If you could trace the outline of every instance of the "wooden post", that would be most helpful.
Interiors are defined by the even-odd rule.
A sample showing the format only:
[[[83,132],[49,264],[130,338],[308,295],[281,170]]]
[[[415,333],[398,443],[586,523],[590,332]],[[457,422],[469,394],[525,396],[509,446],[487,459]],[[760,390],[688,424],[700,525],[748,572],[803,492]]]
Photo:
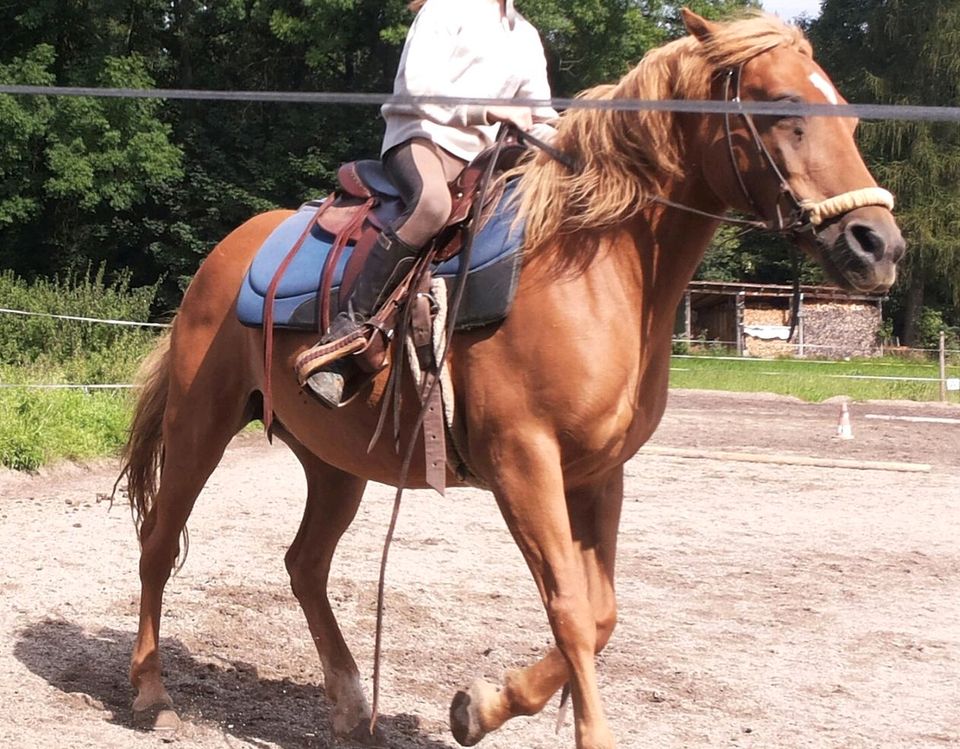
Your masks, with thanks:
[[[688,288],[684,295],[685,323],[685,335],[687,346],[690,347],[692,336],[692,309],[691,294]]]
[[[940,398],[941,402],[947,402],[946,373],[945,340],[945,331],[941,330],[939,340],[939,365],[940,387]]]

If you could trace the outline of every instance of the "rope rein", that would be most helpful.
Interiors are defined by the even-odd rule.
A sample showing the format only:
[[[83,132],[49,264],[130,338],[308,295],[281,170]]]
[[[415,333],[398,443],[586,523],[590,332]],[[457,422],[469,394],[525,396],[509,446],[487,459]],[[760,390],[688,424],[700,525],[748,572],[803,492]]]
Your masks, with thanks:
[[[431,396],[440,383],[440,377],[435,377],[423,395],[421,407],[412,429],[398,479],[391,518],[383,548],[378,587],[374,657],[373,695],[369,728],[371,736],[375,733],[379,704],[384,602],[386,566],[399,515],[401,502],[417,441],[423,426]],[[512,127],[502,127],[499,132],[492,156],[477,187],[465,236],[460,254],[460,270],[448,309],[447,325],[443,347],[436,363],[437,371],[442,370],[450,350],[459,310],[462,305],[475,235],[482,215],[485,197],[506,138]],[[402,349],[406,338],[405,334],[397,337],[397,346]],[[402,357],[397,356],[393,366],[397,368],[402,367]]]

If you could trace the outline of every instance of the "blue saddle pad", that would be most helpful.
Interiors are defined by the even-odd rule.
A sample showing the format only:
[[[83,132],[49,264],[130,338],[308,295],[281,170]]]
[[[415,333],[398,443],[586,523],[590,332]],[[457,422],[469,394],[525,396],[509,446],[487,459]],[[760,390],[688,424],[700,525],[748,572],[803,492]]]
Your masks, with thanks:
[[[457,329],[476,327],[503,319],[509,310],[515,293],[521,263],[522,225],[514,226],[515,208],[507,203],[516,186],[512,182],[506,188],[492,215],[475,236],[464,300],[457,322]],[[275,327],[316,330],[317,293],[323,266],[335,237],[315,226],[278,284],[274,304]],[[243,282],[237,302],[237,312],[240,322],[249,326],[262,327],[265,297],[278,267],[315,215],[316,205],[302,208],[283,222],[270,234],[256,254]],[[460,270],[461,259],[458,255],[434,268],[433,275],[452,284]],[[353,244],[346,247],[334,271],[333,288],[338,291]]]

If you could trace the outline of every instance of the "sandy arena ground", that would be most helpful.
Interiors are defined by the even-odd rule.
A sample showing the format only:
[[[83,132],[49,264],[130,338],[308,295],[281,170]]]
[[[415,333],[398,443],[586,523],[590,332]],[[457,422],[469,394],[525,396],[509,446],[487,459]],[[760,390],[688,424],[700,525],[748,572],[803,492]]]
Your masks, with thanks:
[[[960,424],[870,420],[868,414],[960,419],[960,408],[898,404],[853,406],[854,441],[833,440],[839,406],[802,404],[787,398],[676,392],[654,442],[629,463],[618,572],[621,624],[600,660],[601,691],[620,747],[960,747]],[[299,466],[286,450],[247,435],[233,447],[201,496],[190,524],[192,545],[186,568],[168,585],[163,629],[167,683],[185,721],[176,742],[188,747],[333,747],[317,657],[284,570],[282,557],[298,526],[305,491]],[[59,467],[39,476],[0,475],[0,747],[154,747],[161,738],[131,729],[127,665],[136,626],[138,552],[127,508],[97,501],[97,494],[110,491],[116,468],[106,463],[90,468]],[[488,493],[457,489],[444,498],[420,491],[407,496],[389,566],[382,723],[392,747],[438,749],[456,746],[446,724],[450,698],[479,674],[491,679],[542,654],[551,638],[531,579]],[[393,492],[374,485],[336,558],[331,590],[343,628],[362,669],[370,674],[377,565]],[[922,473],[677,458],[674,447],[931,465]],[[480,744],[486,749],[542,749],[574,746],[570,718],[557,736],[553,703],[539,717],[515,720]]]

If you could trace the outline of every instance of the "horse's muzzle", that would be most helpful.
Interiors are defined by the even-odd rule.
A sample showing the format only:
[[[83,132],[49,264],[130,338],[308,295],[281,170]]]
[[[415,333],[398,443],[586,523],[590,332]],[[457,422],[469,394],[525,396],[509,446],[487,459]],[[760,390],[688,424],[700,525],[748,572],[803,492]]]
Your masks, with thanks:
[[[890,211],[880,206],[869,206],[851,211],[824,229],[820,236],[822,259],[824,266],[838,282],[853,290],[866,293],[883,293],[889,290],[896,280],[898,264],[905,252],[906,245],[899,228]]]

